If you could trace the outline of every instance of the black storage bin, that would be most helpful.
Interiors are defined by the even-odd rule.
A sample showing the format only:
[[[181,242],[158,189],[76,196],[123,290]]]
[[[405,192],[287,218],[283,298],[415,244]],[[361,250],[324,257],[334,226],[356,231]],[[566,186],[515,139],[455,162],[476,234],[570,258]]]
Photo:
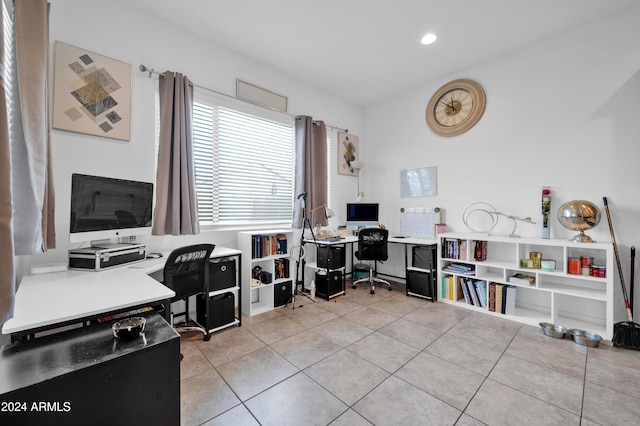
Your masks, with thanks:
[[[412,266],[418,268],[430,270],[434,269],[436,261],[436,245],[430,245],[428,246],[414,246],[412,249]]]
[[[282,306],[286,304],[290,301],[293,289],[292,285],[292,281],[285,281],[287,282],[282,282],[274,284],[273,289],[274,287],[274,307]]]
[[[435,274],[431,272],[425,272],[413,270],[407,270],[406,281],[406,288],[407,294],[410,293],[435,301],[436,299],[435,278]]]
[[[232,323],[235,319],[235,302],[234,293],[228,292],[223,294],[210,297],[208,301],[209,305],[209,313],[207,318],[206,307],[206,297],[203,295],[197,297],[197,321],[208,330]]]
[[[329,245],[319,245],[317,248],[317,265],[319,268],[330,269],[339,269],[345,267],[345,247],[341,246]]]
[[[332,297],[344,291],[343,282],[343,275],[341,270],[337,270],[333,271],[329,271],[328,274],[324,271],[317,271],[315,275],[315,292],[316,296],[329,300]]]
[[[217,262],[209,261],[209,272],[210,276],[209,278],[210,282],[209,289],[211,291],[219,290],[236,286],[236,268],[235,259],[228,260]]]

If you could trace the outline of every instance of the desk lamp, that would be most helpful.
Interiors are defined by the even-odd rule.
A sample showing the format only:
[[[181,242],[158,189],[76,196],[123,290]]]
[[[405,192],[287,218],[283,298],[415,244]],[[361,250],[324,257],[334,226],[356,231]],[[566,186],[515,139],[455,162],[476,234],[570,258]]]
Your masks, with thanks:
[[[357,180],[358,178],[357,187],[357,195],[356,202],[363,202],[364,200],[364,193],[360,191],[360,170],[364,167],[365,163],[363,161],[357,160],[355,161],[350,162],[350,166],[357,172]]]
[[[324,208],[325,212],[325,217],[328,219],[335,217],[335,213],[332,209],[328,208],[326,204],[321,206],[320,206],[310,211],[309,214],[311,214],[311,220],[312,224],[314,222],[313,217],[314,213],[319,210]],[[319,224],[314,224],[315,227]]]

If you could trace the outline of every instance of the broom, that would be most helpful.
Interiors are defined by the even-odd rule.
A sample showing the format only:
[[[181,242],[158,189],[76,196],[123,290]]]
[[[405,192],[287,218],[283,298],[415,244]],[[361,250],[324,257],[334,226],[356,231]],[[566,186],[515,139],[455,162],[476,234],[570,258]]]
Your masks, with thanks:
[[[603,197],[604,204],[614,249],[614,253],[622,289],[622,293],[624,298],[628,321],[614,324],[614,333],[612,341],[614,345],[630,349],[640,350],[640,325],[633,322],[633,316],[626,288],[618,250],[613,227],[606,197]]]

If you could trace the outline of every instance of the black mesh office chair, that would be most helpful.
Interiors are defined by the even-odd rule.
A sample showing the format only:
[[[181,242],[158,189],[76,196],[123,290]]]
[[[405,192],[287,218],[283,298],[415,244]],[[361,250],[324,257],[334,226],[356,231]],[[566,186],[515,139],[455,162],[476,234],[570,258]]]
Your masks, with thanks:
[[[367,282],[371,287],[370,293],[375,294],[375,284],[376,282],[388,285],[388,291],[392,290],[391,284],[388,282],[375,276],[375,270],[377,270],[377,261],[386,261],[388,258],[387,246],[388,234],[388,230],[380,228],[366,228],[359,231],[358,248],[355,254],[356,258],[360,260],[368,260],[372,261],[369,266],[369,277],[360,279],[353,281],[352,288],[356,288],[357,284]]]
[[[175,314],[171,311],[171,325],[174,325],[174,316],[179,315],[185,315],[185,323],[189,323],[189,297],[195,295],[203,293],[208,294],[209,272],[209,258],[216,245],[211,244],[197,244],[179,248],[172,251],[167,258],[163,273],[163,284],[174,291],[177,294],[169,301],[173,302],[181,300],[185,300],[185,312]],[[204,333],[204,340],[208,341],[210,337],[208,330],[200,326],[185,326],[183,327],[176,327],[177,332],[190,331],[198,331]]]

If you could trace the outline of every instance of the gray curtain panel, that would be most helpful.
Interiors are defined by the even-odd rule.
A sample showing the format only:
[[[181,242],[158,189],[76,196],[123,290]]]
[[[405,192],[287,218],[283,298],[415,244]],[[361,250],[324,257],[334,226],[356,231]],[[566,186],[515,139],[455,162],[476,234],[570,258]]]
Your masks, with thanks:
[[[15,72],[16,80],[12,87],[6,87],[3,80],[0,98],[0,250],[3,254],[0,258],[0,324],[13,316],[15,277],[14,254],[38,254],[55,247],[54,208],[49,117],[49,88],[48,84],[49,68],[49,4],[47,0],[23,0],[15,2],[16,67]],[[10,91],[19,94],[19,99],[13,104],[11,112],[15,125],[10,138],[5,94]],[[4,43],[0,38],[1,50]]]
[[[17,72],[13,91],[19,93],[19,100],[15,102],[9,112],[15,125],[10,128],[12,153],[12,173],[14,222],[13,226],[15,250],[16,254],[38,254],[55,247],[54,212],[54,196],[52,182],[52,172],[49,123],[49,79],[49,3],[45,0],[24,0],[15,2],[15,33]]]
[[[160,126],[159,144],[156,183],[156,201],[152,231],[152,235],[190,235],[199,233],[199,225],[197,213],[197,200],[195,186],[195,171],[193,155],[193,86],[187,77],[181,74],[167,71],[159,78]]]
[[[300,229],[303,225],[302,201],[297,198],[301,193],[306,192],[306,213],[318,208],[315,214],[315,222],[325,227],[328,222],[322,208],[328,204],[327,169],[326,124],[321,121],[314,121],[310,116],[298,116],[295,122],[296,152],[294,199],[294,206],[292,224],[293,228]]]
[[[4,86],[6,82],[2,78],[0,88],[0,251],[2,255],[0,259],[0,325],[13,316],[14,284],[14,252],[12,224],[11,175],[11,164],[6,103],[6,92],[10,89]],[[3,19],[0,19],[0,58],[4,55],[3,33],[4,35]]]

